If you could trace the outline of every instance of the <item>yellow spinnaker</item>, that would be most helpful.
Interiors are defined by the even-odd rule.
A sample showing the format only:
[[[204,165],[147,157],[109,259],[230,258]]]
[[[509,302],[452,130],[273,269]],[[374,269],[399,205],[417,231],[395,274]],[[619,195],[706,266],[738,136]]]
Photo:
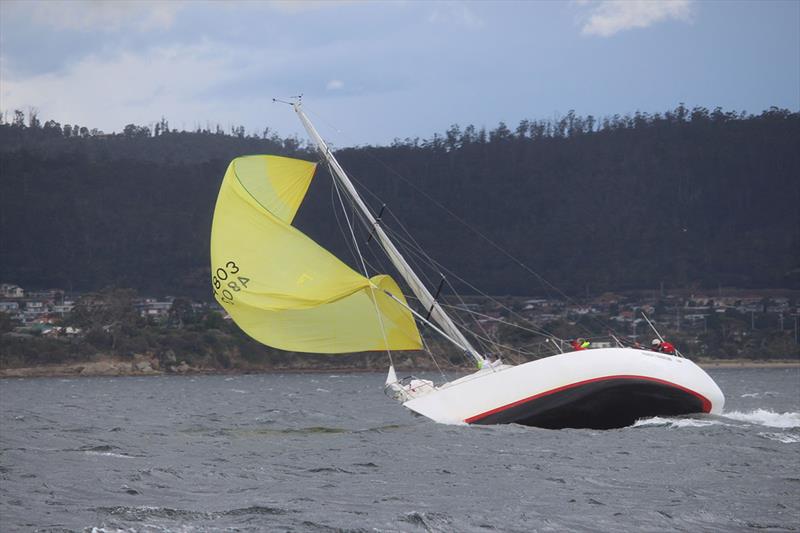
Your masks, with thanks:
[[[394,280],[385,274],[369,279],[356,272],[291,225],[314,174],[316,164],[300,160],[276,156],[248,156],[234,159],[226,171],[217,200],[211,232],[211,262],[212,286],[216,299],[246,333],[264,344],[285,350],[318,353],[335,353],[382,350],[412,350],[421,348],[421,340],[411,313],[383,292],[387,291],[405,303],[405,298]]]

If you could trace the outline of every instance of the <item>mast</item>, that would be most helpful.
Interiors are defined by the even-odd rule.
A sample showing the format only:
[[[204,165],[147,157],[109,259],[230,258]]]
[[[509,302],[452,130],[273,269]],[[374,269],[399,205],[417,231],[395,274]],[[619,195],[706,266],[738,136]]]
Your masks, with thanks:
[[[430,317],[437,322],[448,336],[471,356],[480,367],[484,364],[485,360],[470,343],[440,306],[395,246],[363,201],[349,178],[311,122],[302,110],[300,102],[291,103],[307,132],[317,146],[320,152],[325,158],[334,174],[374,229],[375,235],[395,267],[425,308],[431,309]]]

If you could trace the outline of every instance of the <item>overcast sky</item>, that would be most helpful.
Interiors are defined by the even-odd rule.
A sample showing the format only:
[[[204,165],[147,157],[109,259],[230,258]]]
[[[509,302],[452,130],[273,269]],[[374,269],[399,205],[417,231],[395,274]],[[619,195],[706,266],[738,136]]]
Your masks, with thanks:
[[[0,1],[0,110],[38,108],[41,118],[118,132],[128,123],[148,125],[165,115],[172,127],[192,129],[209,124],[244,125],[249,133],[269,127],[282,135],[304,134],[291,109],[270,100],[304,93],[305,107],[323,134],[337,146],[390,143],[394,138],[429,137],[453,124],[494,127],[502,120],[512,128],[522,119],[553,118],[573,109],[580,114],[605,115],[663,111],[679,104],[758,113],[772,105],[800,109],[800,1],[621,1],[507,2],[337,1],[207,2],[191,1]]]

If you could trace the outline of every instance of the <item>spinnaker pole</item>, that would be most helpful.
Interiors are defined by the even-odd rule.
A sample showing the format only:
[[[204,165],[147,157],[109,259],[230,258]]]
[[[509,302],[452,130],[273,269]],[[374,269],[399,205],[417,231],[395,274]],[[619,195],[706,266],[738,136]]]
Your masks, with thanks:
[[[317,146],[320,152],[327,161],[335,176],[343,186],[372,227],[377,238],[395,267],[424,307],[431,310],[430,316],[457,345],[466,350],[467,354],[474,359],[477,365],[481,368],[487,361],[476,350],[444,311],[422,282],[390,239],[363,201],[346,173],[336,159],[327,145],[303,111],[300,102],[291,103],[307,132]]]

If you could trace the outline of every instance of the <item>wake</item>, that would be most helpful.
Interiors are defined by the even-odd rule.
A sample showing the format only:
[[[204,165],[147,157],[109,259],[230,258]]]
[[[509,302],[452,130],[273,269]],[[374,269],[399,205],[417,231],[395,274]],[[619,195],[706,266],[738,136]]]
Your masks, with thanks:
[[[654,417],[637,420],[632,427],[638,428],[655,427],[666,427],[672,429],[709,427],[717,425],[743,427],[747,425],[789,430],[800,428],[800,412],[778,412],[762,409],[758,409],[750,411],[737,411],[725,412],[720,415],[707,415],[680,417]],[[793,433],[758,433],[762,436],[785,443],[800,442],[800,436]]]

